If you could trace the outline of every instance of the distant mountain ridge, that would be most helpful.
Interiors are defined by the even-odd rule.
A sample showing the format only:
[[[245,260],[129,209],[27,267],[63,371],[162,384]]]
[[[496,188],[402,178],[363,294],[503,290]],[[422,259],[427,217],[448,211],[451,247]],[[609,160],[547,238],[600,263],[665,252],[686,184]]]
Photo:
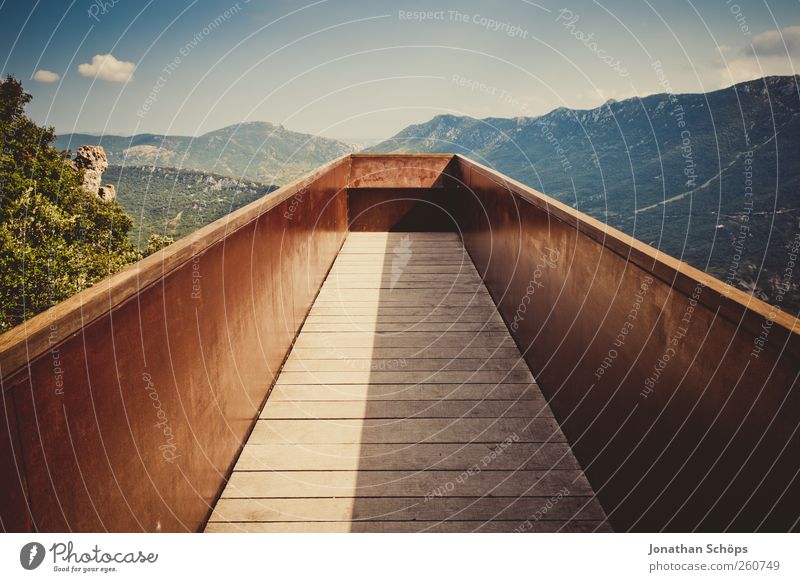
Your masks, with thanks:
[[[705,94],[660,94],[608,102],[594,109],[574,110],[561,107],[539,117],[485,118],[439,115],[425,123],[409,126],[392,138],[367,149],[367,153],[461,153],[513,177],[705,271],[797,315],[800,305],[798,277],[785,277],[786,267],[800,245],[800,76],[766,77]],[[147,180],[149,205],[159,193],[166,197],[172,187],[155,168],[181,167],[181,199],[198,203],[188,192],[194,171],[224,175],[270,184],[284,184],[329,161],[358,149],[341,141],[294,132],[266,122],[248,122],[227,127],[196,137],[141,134],[132,137],[73,134],[59,136],[55,145],[62,150],[86,144],[104,145],[111,165],[133,166],[118,189],[122,200],[126,195],[122,188],[145,192],[141,180]],[[226,213],[226,202],[212,204],[199,222],[173,221],[165,229],[178,235]],[[253,184],[247,197],[266,192]],[[155,225],[155,215],[147,220],[148,230]],[[243,199],[232,189],[230,200]]]
[[[577,208],[711,274],[797,314],[800,298],[797,277],[786,279],[783,274],[800,236],[800,117],[799,76],[762,78],[704,94],[661,94],[609,102],[590,110],[558,109],[538,117],[476,119],[442,114],[423,124],[411,125],[390,139],[364,151],[375,153],[462,153]]]
[[[59,135],[54,145],[58,148],[75,150],[82,145],[103,145],[111,165],[174,167],[213,173],[273,184],[284,184],[323,164],[354,151],[355,147],[340,141],[287,130],[282,126],[264,122],[248,122],[228,126],[196,137],[149,134],[138,134],[133,136],[95,135],[78,133]]]

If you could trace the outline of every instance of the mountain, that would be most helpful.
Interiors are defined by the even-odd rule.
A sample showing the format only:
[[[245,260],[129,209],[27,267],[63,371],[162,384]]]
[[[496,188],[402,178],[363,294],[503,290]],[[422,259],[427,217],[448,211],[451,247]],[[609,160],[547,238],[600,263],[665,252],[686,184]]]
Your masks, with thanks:
[[[696,267],[752,293],[796,315],[800,306],[800,286],[791,274],[800,241],[800,119],[799,76],[763,78],[705,94],[661,94],[610,102],[591,110],[558,109],[539,117],[477,119],[442,114],[425,123],[408,127],[394,137],[365,151],[377,153],[458,152],[511,176]]]
[[[165,235],[177,239],[275,190],[277,186],[267,185],[247,180],[240,180],[225,176],[190,170],[182,170],[152,166],[127,166],[111,165],[103,175],[103,183],[113,183],[116,187],[117,199],[127,213],[134,218],[134,227],[129,234],[139,248],[144,247],[150,234]]]
[[[286,130],[283,126],[262,122],[249,122],[230,126],[195,137],[140,134],[128,137],[111,135],[67,134],[58,136],[54,145],[60,149],[75,149],[82,145],[103,145],[111,165],[174,167],[196,170],[273,184],[284,184],[329,161],[352,152],[356,148],[340,141]]]

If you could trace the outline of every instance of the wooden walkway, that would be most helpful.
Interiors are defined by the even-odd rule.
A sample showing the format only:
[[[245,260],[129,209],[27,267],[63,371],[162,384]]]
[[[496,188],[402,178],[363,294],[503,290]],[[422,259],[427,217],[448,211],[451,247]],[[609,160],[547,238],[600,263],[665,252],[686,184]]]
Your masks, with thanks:
[[[293,532],[542,531],[610,531],[603,510],[459,239],[451,233],[351,233],[321,290],[205,531]]]

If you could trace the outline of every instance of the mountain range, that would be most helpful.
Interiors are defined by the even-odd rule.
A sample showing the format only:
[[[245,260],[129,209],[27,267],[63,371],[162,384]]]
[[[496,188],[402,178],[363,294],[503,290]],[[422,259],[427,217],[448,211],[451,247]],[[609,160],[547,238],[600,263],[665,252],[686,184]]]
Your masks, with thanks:
[[[284,184],[331,160],[354,151],[354,146],[335,140],[287,130],[282,126],[264,122],[249,122],[228,126],[196,137],[149,134],[138,134],[133,136],[99,135],[75,133],[56,136],[55,148],[76,150],[80,145],[102,145],[111,165],[123,165],[169,167],[201,171],[272,184]]]
[[[608,102],[597,108],[584,110],[559,108],[539,117],[491,118],[440,115],[424,123],[410,126],[388,140],[362,151],[374,153],[460,153],[529,185],[694,266],[797,315],[800,308],[800,287],[792,270],[800,242],[800,76],[765,77],[704,94],[660,94]],[[196,137],[143,134],[130,137],[69,134],[57,137],[56,147],[72,150],[83,144],[103,145],[113,167],[103,181],[117,182],[120,201],[146,231],[180,236],[273,189],[268,184],[284,184],[333,159],[358,149],[341,141],[294,132],[266,122],[248,122],[227,127]],[[222,185],[224,175],[241,179],[224,187],[209,185],[203,174],[210,174],[212,182]]]
[[[705,94],[660,94],[610,102],[589,111],[560,108],[540,117],[477,119],[442,114],[425,123],[410,126],[392,138],[365,151],[376,153],[459,152],[552,196],[639,239],[797,315],[800,299],[797,277],[786,276],[800,244],[800,101],[797,76],[763,78]]]

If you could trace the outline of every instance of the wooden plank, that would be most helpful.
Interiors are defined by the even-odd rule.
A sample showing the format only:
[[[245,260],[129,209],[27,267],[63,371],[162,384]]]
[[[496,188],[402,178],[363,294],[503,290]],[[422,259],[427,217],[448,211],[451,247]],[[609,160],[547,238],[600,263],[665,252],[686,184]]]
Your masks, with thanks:
[[[440,254],[435,256],[426,256],[420,255],[411,257],[401,263],[390,261],[380,255],[353,255],[337,260],[332,269],[347,270],[351,269],[368,270],[369,274],[386,272],[391,273],[392,269],[410,267],[414,267],[430,269],[449,268],[455,269],[459,272],[472,273],[477,271],[470,261],[469,257],[465,255]]]
[[[496,314],[482,316],[466,314],[462,316],[446,315],[396,315],[318,315],[314,314],[307,317],[306,323],[316,325],[345,324],[372,325],[383,324],[409,324],[434,323],[443,325],[457,323],[479,324],[488,323],[505,327],[502,319]],[[498,326],[495,331],[504,329]]]
[[[276,385],[320,383],[329,385],[336,384],[356,384],[361,383],[382,384],[393,384],[446,383],[497,383],[501,382],[524,383],[533,383],[533,377],[529,370],[485,370],[475,371],[463,370],[445,371],[363,370],[350,370],[333,372],[287,371],[281,372]]]
[[[382,262],[376,260],[368,262],[362,261],[350,263],[336,262],[331,268],[329,276],[332,281],[340,277],[385,278],[407,276],[413,280],[448,279],[453,279],[458,276],[475,278],[479,276],[477,270],[465,261],[448,265],[408,259],[401,262],[396,261]]]
[[[447,237],[421,236],[412,235],[408,236],[412,233],[405,233],[401,236],[392,237],[370,236],[353,236],[361,233],[352,232],[348,234],[347,242],[352,246],[364,246],[384,250],[391,250],[396,247],[406,248],[421,245],[451,244],[457,246],[464,246],[459,236]]]
[[[415,246],[407,252],[402,250],[396,254],[392,248],[387,254],[386,249],[370,248],[366,246],[352,246],[341,250],[339,256],[342,260],[346,260],[354,258],[364,258],[371,257],[376,259],[380,258],[387,261],[391,261],[397,257],[403,260],[409,257],[414,258],[434,258],[442,256],[468,257],[469,253],[464,248],[448,247],[429,249]]]
[[[339,293],[335,295],[328,293],[322,296],[318,296],[316,305],[321,309],[340,309],[347,313],[354,308],[383,312],[400,308],[410,308],[412,304],[404,295],[395,292],[381,301],[372,295],[373,290],[364,290],[357,293],[361,300],[357,300],[354,294]],[[451,294],[444,297],[418,297],[412,307],[420,309],[426,309],[431,312],[450,309],[455,310],[463,310],[471,308],[484,308],[489,306],[486,300],[472,294],[464,296],[460,294]]]
[[[444,283],[450,286],[455,283],[464,284],[481,284],[482,280],[476,273],[460,271],[455,273],[417,273],[402,271],[394,272],[390,271],[386,272],[358,273],[346,273],[339,270],[335,270],[328,275],[326,286],[335,285],[345,282],[368,282],[372,283],[379,282],[391,284],[401,282],[433,282]]]
[[[465,263],[461,265],[457,264],[439,264],[413,263],[409,262],[403,265],[402,270],[403,275],[439,275],[444,274],[477,276],[477,272],[474,268],[468,267]],[[336,266],[330,270],[329,276],[333,277],[374,275],[378,274],[384,277],[392,277],[392,270],[391,266],[385,271],[380,270],[382,266],[380,263],[372,264],[349,264],[336,261]]]
[[[351,243],[342,249],[342,256],[352,256],[358,254],[370,254],[383,256],[390,260],[395,257],[404,257],[418,253],[433,254],[440,252],[444,252],[454,254],[460,254],[466,252],[462,245],[454,241],[422,241],[418,242],[412,242],[410,245],[398,242],[398,243]]]
[[[448,240],[461,240],[460,234],[454,231],[448,232],[402,232],[380,231],[366,231],[362,232],[350,232],[349,237],[353,241],[364,240],[384,240],[403,239],[411,237],[416,240],[438,240],[443,239]]]
[[[567,442],[554,418],[519,419],[515,418],[491,420],[470,418],[454,419],[404,419],[391,421],[370,419],[304,420],[258,420],[247,443],[259,444],[304,443],[338,443],[343,444],[366,443],[445,443],[449,442],[470,443],[500,443],[510,438],[523,442]]]
[[[498,450],[498,445],[486,444],[434,444],[430,443],[406,444],[307,444],[300,446],[293,444],[275,444],[269,445],[249,444],[245,446],[237,463],[237,471],[271,470],[276,471],[309,470],[417,470],[421,469],[464,470],[476,464],[494,469],[521,470],[580,469],[567,443],[533,443],[513,442],[505,447]]]
[[[347,273],[340,270],[330,273],[326,282],[327,286],[340,284],[344,282],[382,282],[387,283],[410,282],[430,283],[428,282],[444,283],[450,286],[454,284],[481,284],[482,280],[477,273],[468,272],[463,270],[455,273],[421,273],[407,272],[401,269],[390,269],[373,271],[372,273]]]
[[[366,241],[362,242],[356,242],[348,240],[343,248],[345,254],[354,253],[364,251],[383,254],[389,257],[398,254],[402,256],[405,253],[412,253],[417,251],[436,252],[440,250],[449,250],[455,252],[463,252],[463,246],[460,241],[414,241],[409,245],[400,241],[396,242],[371,243]]]
[[[424,238],[452,238],[460,240],[460,234],[454,230],[452,231],[438,231],[416,232],[394,231],[361,231],[351,232],[349,236],[352,236],[353,240],[377,238],[394,238],[410,236]]]
[[[429,321],[401,323],[396,322],[376,323],[366,322],[362,323],[352,322],[327,322],[307,321],[303,327],[303,331],[311,332],[358,333],[371,331],[382,332],[394,332],[401,333],[409,331],[414,332],[464,332],[503,331],[507,328],[502,321],[476,322],[441,322]]]
[[[397,254],[391,253],[388,254],[381,250],[372,251],[366,248],[357,249],[343,250],[338,257],[342,263],[361,260],[378,262],[389,264],[394,261],[405,263],[408,261],[421,260],[430,260],[437,261],[443,258],[456,260],[466,265],[472,264],[468,253],[462,249],[445,248],[439,249],[414,249],[413,252],[402,252]]]
[[[334,522],[261,522],[209,523],[205,531],[211,533],[341,533],[350,532],[373,533],[469,533],[473,532],[494,533],[553,533],[557,532],[570,533],[612,532],[606,522],[599,521],[559,520],[543,520],[534,521],[515,520],[473,521],[368,521],[354,522],[350,521]]]
[[[467,332],[407,332],[400,334],[393,334],[355,333],[341,334],[326,332],[311,332],[305,331],[298,336],[295,346],[302,348],[335,347],[373,347],[394,348],[409,347],[413,348],[428,347],[492,347],[516,347],[513,341],[507,333],[497,332],[485,332],[478,334]]]
[[[440,291],[395,289],[392,293],[383,293],[378,289],[365,289],[356,294],[339,289],[323,289],[318,296],[318,300],[321,306],[342,305],[359,305],[363,307],[386,307],[407,306],[411,305],[419,307],[433,306],[440,307],[478,307],[491,305],[491,300],[488,296],[473,292],[464,292],[452,290]]]
[[[347,257],[382,257],[387,261],[391,261],[395,256],[405,257],[417,255],[424,256],[430,255],[457,256],[461,257],[469,255],[464,249],[456,245],[443,243],[434,245],[416,246],[411,250],[407,252],[402,250],[396,255],[393,253],[394,249],[379,249],[365,245],[353,245],[347,246],[342,249],[342,256]]]
[[[326,286],[326,290],[330,292],[341,291],[347,289],[383,289],[385,294],[395,291],[404,291],[417,289],[424,290],[442,290],[436,292],[444,294],[449,290],[457,292],[483,292],[483,283],[478,279],[468,279],[465,275],[457,280],[451,279],[429,280],[420,281],[399,277],[394,281],[390,276],[382,279],[352,278],[337,277],[331,280],[330,284]]]
[[[417,306],[397,304],[384,306],[377,304],[366,305],[358,303],[331,305],[324,305],[316,303],[309,312],[309,317],[385,317],[396,316],[419,317],[448,317],[453,318],[472,317],[483,320],[500,317],[495,308],[489,305],[457,306],[453,307],[441,306]]]
[[[429,310],[425,313],[418,315],[411,313],[395,313],[391,314],[381,313],[370,313],[358,314],[350,313],[345,309],[340,309],[338,314],[330,313],[323,314],[311,312],[305,320],[310,323],[420,323],[425,321],[439,323],[482,323],[487,322],[502,323],[503,319],[496,313],[480,313],[479,311],[467,312],[463,310],[459,313],[444,314]]]
[[[595,499],[591,497],[557,497],[555,502],[549,497],[435,497],[427,500],[413,497],[387,498],[364,498],[259,499],[255,500],[231,499],[221,499],[215,508],[210,522],[286,522],[319,521],[335,522],[348,521],[458,521],[518,520],[533,519],[544,514],[551,520],[568,520],[572,519],[600,521],[606,517]]]
[[[370,274],[364,273],[344,273],[340,272],[330,274],[325,283],[325,288],[336,288],[345,285],[360,283],[396,285],[403,283],[410,285],[418,283],[420,288],[429,288],[434,285],[438,288],[439,286],[453,287],[457,286],[482,287],[482,279],[475,273],[466,272],[454,273],[405,273],[400,270],[393,272],[391,268],[385,271],[379,270]]]
[[[335,302],[339,304],[359,304],[363,306],[371,306],[392,307],[400,305],[420,307],[429,306],[455,307],[462,306],[489,306],[494,304],[483,288],[480,292],[467,292],[452,290],[408,290],[398,289],[391,293],[385,293],[377,289],[361,291],[356,297],[351,293],[344,293],[339,289],[324,287],[320,291],[317,301],[324,305],[325,302]]]
[[[358,359],[341,358],[337,359],[322,359],[318,358],[304,359],[293,354],[288,358],[283,367],[283,371],[315,371],[384,370],[423,371],[455,370],[464,371],[492,370],[496,371],[529,370],[525,361],[521,358],[495,358],[473,359],[460,358],[454,359],[418,358],[402,358],[380,359],[376,358]]]
[[[464,477],[460,471],[299,471],[283,472],[265,471],[233,473],[222,496],[224,498],[252,498],[365,497],[415,497],[436,496],[438,492],[446,492],[451,496],[499,496],[528,497],[553,496],[566,489],[573,495],[593,495],[592,490],[582,472],[578,470],[522,471],[495,471],[486,470]]]
[[[387,254],[387,248],[381,248],[371,247],[367,245],[351,245],[342,248],[338,257],[344,260],[365,255],[369,255],[376,258],[380,257],[386,260],[391,260],[396,256],[408,256],[409,252],[401,255],[395,255],[392,248]],[[451,245],[447,247],[438,245],[434,249],[430,249],[415,245],[410,253],[410,257],[429,257],[434,258],[440,256],[469,256],[468,251],[462,247]]]
[[[392,292],[396,292],[420,289],[421,290],[439,290],[440,293],[452,292],[465,293],[473,293],[485,291],[482,283],[451,283],[446,281],[438,282],[433,281],[429,282],[412,282],[400,281],[393,283],[387,281],[383,282],[359,281],[333,281],[327,286],[326,291],[333,294],[342,294],[347,293],[354,289],[375,290],[380,292],[384,295],[388,295]]]
[[[367,249],[376,252],[389,254],[396,249],[405,249],[409,248],[418,249],[426,249],[434,251],[441,249],[450,249],[459,251],[464,248],[460,240],[421,240],[411,241],[410,245],[405,245],[400,239],[396,242],[360,241],[348,237],[343,247],[343,251],[347,253],[355,249]]]
[[[431,400],[435,401],[452,399],[465,400],[513,400],[523,398],[534,400],[543,404],[545,401],[535,384],[506,383],[502,384],[425,384],[372,384],[331,385],[317,384],[295,385],[276,385],[268,398],[272,401],[296,400],[301,401],[309,400],[330,401],[363,399],[368,401],[383,400],[399,401],[404,400]]]
[[[315,348],[295,347],[289,357],[307,360],[314,359],[369,359],[373,357],[377,359],[410,358],[417,358],[422,357],[454,359],[459,358],[491,358],[494,354],[499,358],[515,358],[520,356],[516,346],[500,347],[444,346],[415,348],[411,347],[393,347],[368,346],[364,347],[319,347]]]
[[[348,236],[347,242],[354,247],[364,246],[370,248],[380,249],[385,252],[390,252],[397,248],[404,249],[411,247],[436,245],[440,244],[445,245],[451,245],[455,247],[463,247],[462,239],[456,238],[445,239],[439,238],[432,238],[428,239],[418,238],[399,237],[392,239],[365,239],[351,238],[352,232]]]
[[[477,400],[459,401],[453,400],[441,401],[419,401],[406,400],[398,402],[384,401],[333,401],[269,401],[260,414],[260,419],[393,419],[416,418],[482,418],[495,419],[499,417],[510,418],[528,418],[552,416],[549,409],[534,401],[515,401]]]

